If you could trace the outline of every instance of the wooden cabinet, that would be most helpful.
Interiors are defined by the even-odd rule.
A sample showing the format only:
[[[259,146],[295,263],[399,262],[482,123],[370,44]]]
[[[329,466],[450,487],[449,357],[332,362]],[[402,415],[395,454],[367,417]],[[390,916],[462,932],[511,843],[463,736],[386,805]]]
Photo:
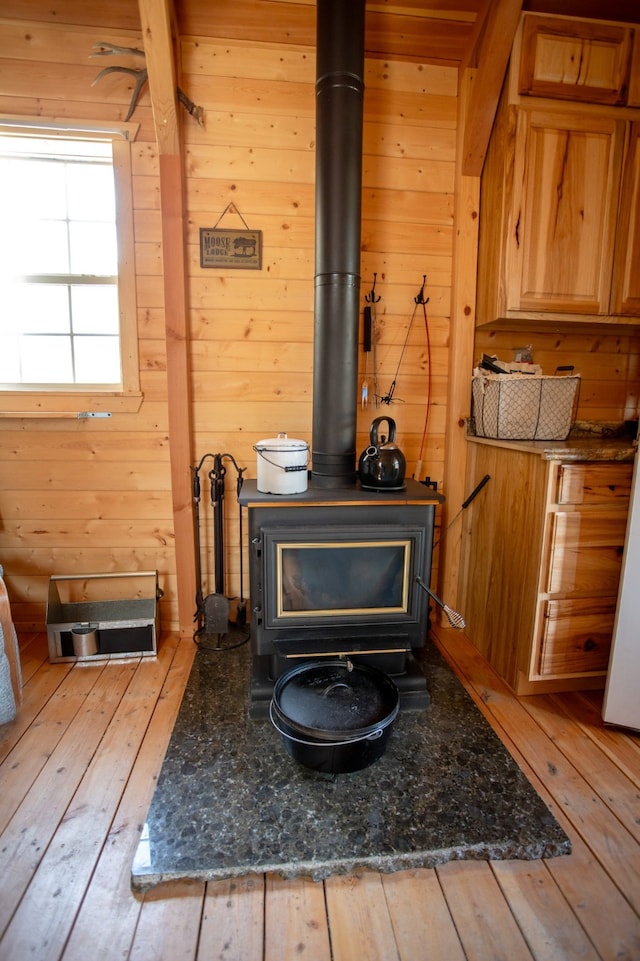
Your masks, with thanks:
[[[608,314],[620,170],[625,124],[608,118],[573,115],[569,112],[521,109],[518,116],[514,170],[515,187],[513,209],[516,216],[507,251],[507,301],[519,311],[546,311],[601,315]]]
[[[572,20],[534,15],[528,15],[523,18],[522,37],[522,52],[519,66],[518,89],[521,94],[606,104],[627,104],[634,36],[634,30],[627,25],[584,20]]]
[[[536,453],[488,444],[470,444],[468,484],[470,490],[487,472],[491,478],[484,491],[471,505],[463,538],[463,578],[460,608],[466,618],[468,636],[518,694],[603,686],[609,658],[609,648],[613,630],[633,464],[548,461]]]
[[[597,98],[597,91],[615,89],[626,96],[633,32],[625,27],[611,28],[615,55],[595,57],[600,68],[569,70],[574,58],[586,57],[579,41],[539,29],[547,18],[533,18],[534,24],[527,35],[528,16],[498,111],[482,177],[478,271],[477,324],[482,325],[499,321],[596,322],[603,324],[637,323],[640,316],[640,166],[639,133],[640,113],[627,108],[566,102]],[[514,76],[527,94],[514,93]],[[595,39],[588,39],[591,64]],[[551,55],[557,42],[565,52]],[[545,99],[527,95],[545,93]]]

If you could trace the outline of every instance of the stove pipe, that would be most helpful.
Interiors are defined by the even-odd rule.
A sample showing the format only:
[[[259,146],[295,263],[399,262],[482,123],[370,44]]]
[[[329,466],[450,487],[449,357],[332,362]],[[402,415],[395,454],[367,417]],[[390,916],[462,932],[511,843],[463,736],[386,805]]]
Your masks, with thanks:
[[[360,276],[364,44],[365,0],[317,0],[316,98],[315,284],[312,459],[312,479],[317,488],[353,486],[355,482]]]

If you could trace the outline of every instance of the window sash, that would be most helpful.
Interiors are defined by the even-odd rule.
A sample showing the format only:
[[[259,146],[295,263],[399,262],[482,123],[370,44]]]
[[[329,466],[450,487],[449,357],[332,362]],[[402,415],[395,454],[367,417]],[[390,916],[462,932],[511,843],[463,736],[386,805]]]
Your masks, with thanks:
[[[80,121],[66,121],[58,123],[36,119],[0,116],[0,130],[22,136],[76,138],[80,140],[89,139],[111,140],[116,199],[116,221],[118,244],[118,273],[116,278],[103,278],[108,281],[116,280],[118,288],[121,373],[121,385],[67,384],[17,385],[8,389],[0,389],[0,416],[54,416],[57,412],[64,416],[74,412],[138,411],[142,401],[139,366],[133,212],[132,170],[130,145],[138,131],[138,124],[87,124]],[[71,274],[68,279],[74,284],[82,279]],[[56,282],[65,282],[67,278],[55,275]]]

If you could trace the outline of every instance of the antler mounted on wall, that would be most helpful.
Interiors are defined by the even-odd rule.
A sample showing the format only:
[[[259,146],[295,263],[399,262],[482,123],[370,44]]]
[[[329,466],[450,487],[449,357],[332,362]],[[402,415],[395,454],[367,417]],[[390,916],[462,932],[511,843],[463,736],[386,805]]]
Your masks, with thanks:
[[[127,74],[135,78],[135,83],[128,111],[124,119],[130,121],[138,102],[141,92],[148,80],[148,71],[146,67],[137,68],[115,65],[106,67],[99,72],[91,85],[95,85],[103,76],[117,72]],[[91,57],[118,55],[132,55],[145,59],[145,52],[138,48],[115,45],[108,42],[97,42]],[[184,92],[181,88],[177,86],[177,95],[179,101],[200,126],[204,126],[204,111],[202,107],[195,104]]]

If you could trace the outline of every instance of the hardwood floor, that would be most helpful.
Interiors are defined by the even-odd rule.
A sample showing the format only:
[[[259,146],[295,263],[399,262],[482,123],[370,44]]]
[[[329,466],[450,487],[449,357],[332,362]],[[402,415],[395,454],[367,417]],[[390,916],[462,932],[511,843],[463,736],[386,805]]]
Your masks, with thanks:
[[[142,961],[288,961],[301,957],[313,961],[565,961],[638,961],[640,957],[640,736],[604,727],[600,718],[601,692],[515,698],[462,634],[438,626],[435,639],[480,708],[573,840],[573,854],[544,861],[452,862],[436,869],[330,878],[325,882],[285,881],[276,876],[214,883],[183,883],[159,889],[138,900],[130,891],[129,870],[195,651],[193,643],[164,637],[157,658],[77,665],[48,663],[44,633],[20,638],[25,698],[16,720],[0,729],[0,961],[85,961],[89,959]]]

